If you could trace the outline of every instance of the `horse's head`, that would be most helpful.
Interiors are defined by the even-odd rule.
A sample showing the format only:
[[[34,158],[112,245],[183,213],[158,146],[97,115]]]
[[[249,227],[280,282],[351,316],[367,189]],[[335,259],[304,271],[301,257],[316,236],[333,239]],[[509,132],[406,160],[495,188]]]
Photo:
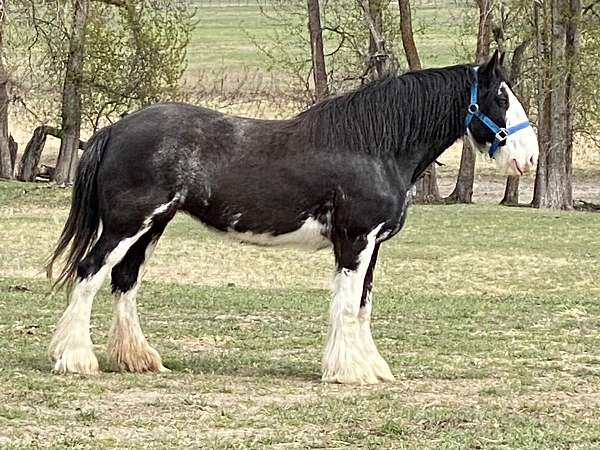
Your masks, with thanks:
[[[539,149],[536,135],[529,123],[528,118],[522,105],[512,91],[502,66],[504,54],[499,59],[497,50],[487,64],[473,69],[470,97],[470,104],[468,108],[466,122],[466,133],[473,147],[482,153],[488,153],[495,161],[500,170],[509,175],[521,175],[529,170],[537,164]]]

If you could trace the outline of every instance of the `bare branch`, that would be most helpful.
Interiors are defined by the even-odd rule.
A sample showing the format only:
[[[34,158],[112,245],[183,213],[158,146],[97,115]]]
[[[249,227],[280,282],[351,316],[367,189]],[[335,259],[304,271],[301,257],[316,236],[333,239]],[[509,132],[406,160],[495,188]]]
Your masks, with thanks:
[[[113,5],[119,7],[123,7],[127,6],[127,2],[124,0],[92,0],[100,3],[104,3],[109,5]]]

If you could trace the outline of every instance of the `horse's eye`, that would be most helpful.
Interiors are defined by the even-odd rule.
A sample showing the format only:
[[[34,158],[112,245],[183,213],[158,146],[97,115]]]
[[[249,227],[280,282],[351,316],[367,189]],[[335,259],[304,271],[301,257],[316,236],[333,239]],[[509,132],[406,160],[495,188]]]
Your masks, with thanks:
[[[508,100],[505,98],[499,98],[498,101],[499,106],[504,109],[508,109],[509,103],[508,105]]]

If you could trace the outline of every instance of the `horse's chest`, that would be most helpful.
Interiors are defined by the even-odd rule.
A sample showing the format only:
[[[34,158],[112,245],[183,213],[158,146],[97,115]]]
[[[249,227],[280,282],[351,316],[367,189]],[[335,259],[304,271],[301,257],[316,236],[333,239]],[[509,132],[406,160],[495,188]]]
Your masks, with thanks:
[[[377,239],[378,243],[389,239],[395,235],[400,232],[404,225],[406,220],[407,211],[410,204],[410,196],[406,194],[401,207],[398,211],[398,213],[392,217],[390,217],[381,231]]]

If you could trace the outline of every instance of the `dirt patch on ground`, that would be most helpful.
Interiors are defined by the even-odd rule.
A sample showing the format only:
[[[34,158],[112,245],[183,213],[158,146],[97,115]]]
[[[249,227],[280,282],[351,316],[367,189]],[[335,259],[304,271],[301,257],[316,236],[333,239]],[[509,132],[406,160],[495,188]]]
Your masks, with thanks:
[[[171,339],[170,340],[171,343],[176,346],[187,352],[201,352],[215,350],[223,351],[225,349],[233,345],[234,341],[233,337],[229,336],[202,336],[198,337],[192,336],[183,336]]]

